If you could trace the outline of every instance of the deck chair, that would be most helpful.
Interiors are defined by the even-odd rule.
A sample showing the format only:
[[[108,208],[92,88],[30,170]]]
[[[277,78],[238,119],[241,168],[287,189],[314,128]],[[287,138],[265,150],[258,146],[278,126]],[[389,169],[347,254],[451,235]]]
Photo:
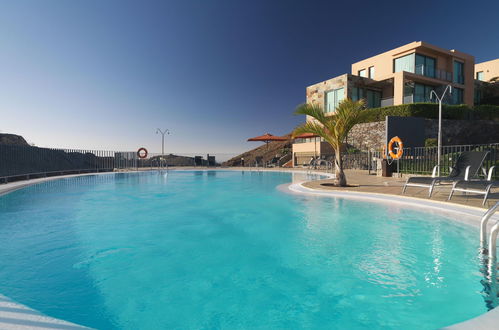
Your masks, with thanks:
[[[269,162],[268,160],[267,167],[274,167],[278,166],[278,163],[280,158],[276,156],[274,156]]]
[[[485,205],[491,188],[495,187],[499,187],[499,181],[492,181],[492,177],[495,166],[492,166],[489,170],[485,180],[472,180],[468,181],[464,180],[461,180],[454,182],[453,186],[449,195],[448,200],[451,200],[454,194],[454,192],[459,191],[465,193],[472,193],[484,195],[482,205]]]
[[[306,164],[306,166],[309,170],[314,169],[316,168],[317,164],[316,162],[321,158],[317,157],[311,157],[311,158],[308,164]]]
[[[468,180],[476,177],[480,170],[485,159],[490,151],[468,151],[466,152],[462,152],[458,157],[453,167],[450,168],[450,172],[448,176],[436,177],[437,170],[438,166],[433,167],[432,177],[418,176],[408,178],[403,188],[403,195],[408,187],[425,187],[429,188],[429,198],[431,196],[435,186],[444,183],[452,183],[461,180]]]

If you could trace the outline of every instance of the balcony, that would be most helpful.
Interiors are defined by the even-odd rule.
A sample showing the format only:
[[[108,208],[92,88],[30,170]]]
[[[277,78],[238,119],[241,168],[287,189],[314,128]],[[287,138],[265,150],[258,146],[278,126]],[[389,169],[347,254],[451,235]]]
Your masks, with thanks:
[[[450,82],[451,80],[452,82],[452,73],[444,70],[438,70],[437,68],[436,73],[436,77],[434,78]]]
[[[394,104],[394,100],[392,96],[391,98],[385,98],[381,99],[381,107],[392,106]]]
[[[436,79],[451,82],[453,78],[452,73],[444,70],[436,69],[435,70],[434,66],[416,65],[415,68],[415,74],[416,74]]]

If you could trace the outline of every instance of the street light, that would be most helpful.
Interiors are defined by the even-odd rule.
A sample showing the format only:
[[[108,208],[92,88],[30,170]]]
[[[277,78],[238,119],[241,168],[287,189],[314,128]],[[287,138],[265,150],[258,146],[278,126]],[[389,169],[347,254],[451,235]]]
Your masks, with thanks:
[[[439,111],[438,128],[438,132],[437,153],[437,176],[440,176],[440,172],[441,152],[441,146],[442,142],[441,137],[442,139],[441,133],[442,111],[442,101],[447,91],[448,90],[449,90],[449,94],[452,94],[452,87],[451,85],[447,85],[444,91],[440,97],[438,96],[434,90],[431,90],[430,95],[430,100],[432,95],[433,94],[438,101],[439,103]]]
[[[156,134],[161,134],[162,136],[162,151],[160,161],[160,167],[161,167],[164,156],[164,141],[165,135],[169,135],[170,133],[168,129],[165,129],[164,131],[159,128],[157,128]]]

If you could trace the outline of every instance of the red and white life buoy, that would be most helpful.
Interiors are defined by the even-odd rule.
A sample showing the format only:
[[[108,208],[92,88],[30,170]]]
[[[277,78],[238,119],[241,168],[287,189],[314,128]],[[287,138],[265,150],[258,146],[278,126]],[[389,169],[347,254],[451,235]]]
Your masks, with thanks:
[[[137,156],[141,159],[143,159],[147,158],[148,154],[148,152],[146,148],[142,147],[140,148],[139,148],[137,152]]]

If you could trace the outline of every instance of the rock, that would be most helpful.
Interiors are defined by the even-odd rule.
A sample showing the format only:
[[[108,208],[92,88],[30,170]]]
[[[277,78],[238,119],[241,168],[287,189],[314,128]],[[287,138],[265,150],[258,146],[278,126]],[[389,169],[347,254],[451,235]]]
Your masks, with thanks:
[[[0,133],[0,144],[9,145],[18,145],[27,146],[29,145],[23,137],[18,135],[12,134]]]
[[[244,158],[244,166],[254,166],[257,157],[262,157],[264,163],[266,163],[271,160],[278,155],[284,155],[285,152],[291,152],[292,142],[291,138],[290,140],[284,141],[276,141],[268,143],[268,145],[264,144],[258,147],[239,155],[232,158],[222,164],[222,166],[241,166],[241,158]]]

